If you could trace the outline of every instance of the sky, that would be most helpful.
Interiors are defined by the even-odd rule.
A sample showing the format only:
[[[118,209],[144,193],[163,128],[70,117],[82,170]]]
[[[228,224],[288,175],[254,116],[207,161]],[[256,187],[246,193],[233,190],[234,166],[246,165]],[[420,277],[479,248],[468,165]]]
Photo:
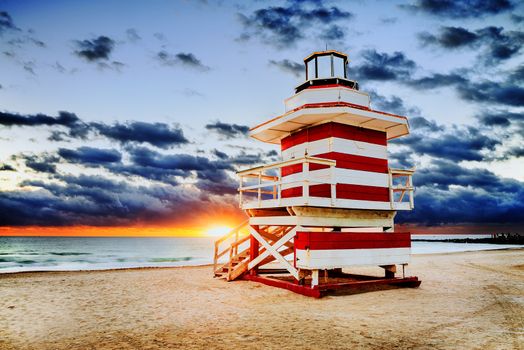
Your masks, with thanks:
[[[349,78],[358,81],[361,90],[371,93],[371,108],[409,117],[411,135],[390,142],[390,167],[415,168],[415,211],[398,213],[395,221],[415,231],[524,232],[524,208],[524,4],[507,0],[320,1],[68,1],[0,1],[0,235],[25,233],[102,234],[139,234],[181,235],[196,234],[214,226],[236,226],[244,217],[237,204],[235,171],[279,159],[278,147],[248,138],[248,128],[284,113],[283,100],[293,95],[293,88],[304,81],[303,58],[315,51],[332,48],[350,55]]]

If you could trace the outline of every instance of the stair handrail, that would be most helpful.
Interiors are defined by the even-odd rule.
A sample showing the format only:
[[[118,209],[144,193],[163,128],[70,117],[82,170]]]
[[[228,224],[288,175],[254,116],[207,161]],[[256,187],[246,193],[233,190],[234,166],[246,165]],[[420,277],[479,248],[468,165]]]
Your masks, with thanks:
[[[223,236],[219,238],[215,241],[214,258],[214,271],[216,271],[219,258],[228,252],[232,249],[232,245],[228,246],[225,250],[219,253],[219,247],[221,243],[227,240],[232,236],[236,234],[236,236],[235,243],[238,239],[238,231],[249,223],[249,219],[247,219],[236,227]]]

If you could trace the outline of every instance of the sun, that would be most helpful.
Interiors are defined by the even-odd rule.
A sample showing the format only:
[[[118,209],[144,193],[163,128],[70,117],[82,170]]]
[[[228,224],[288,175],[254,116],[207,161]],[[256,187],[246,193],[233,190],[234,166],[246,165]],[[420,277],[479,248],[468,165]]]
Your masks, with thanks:
[[[207,230],[206,233],[207,236],[218,237],[222,236],[226,234],[231,231],[231,228],[226,226],[215,226],[217,227],[212,227]]]

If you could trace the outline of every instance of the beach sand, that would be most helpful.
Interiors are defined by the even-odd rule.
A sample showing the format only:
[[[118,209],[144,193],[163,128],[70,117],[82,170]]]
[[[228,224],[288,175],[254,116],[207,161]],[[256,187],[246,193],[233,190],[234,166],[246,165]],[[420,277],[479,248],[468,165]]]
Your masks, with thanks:
[[[423,280],[419,289],[393,289],[360,294],[312,299],[285,290],[245,281],[229,282],[211,278],[211,267],[195,267],[121,270],[88,272],[53,272],[8,274],[0,275],[0,349],[154,349],[177,348],[236,349],[240,348],[319,349],[524,349],[524,250],[489,251],[414,256],[407,271]],[[365,268],[357,271],[381,274],[381,268]]]

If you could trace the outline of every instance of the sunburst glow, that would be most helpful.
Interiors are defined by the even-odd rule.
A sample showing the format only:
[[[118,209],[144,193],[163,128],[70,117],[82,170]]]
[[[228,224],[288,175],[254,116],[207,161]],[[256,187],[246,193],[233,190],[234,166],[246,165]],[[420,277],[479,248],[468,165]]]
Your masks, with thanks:
[[[231,231],[231,228],[226,226],[218,226],[216,227],[212,227],[207,230],[206,233],[207,236],[218,237],[222,236],[226,234]]]

